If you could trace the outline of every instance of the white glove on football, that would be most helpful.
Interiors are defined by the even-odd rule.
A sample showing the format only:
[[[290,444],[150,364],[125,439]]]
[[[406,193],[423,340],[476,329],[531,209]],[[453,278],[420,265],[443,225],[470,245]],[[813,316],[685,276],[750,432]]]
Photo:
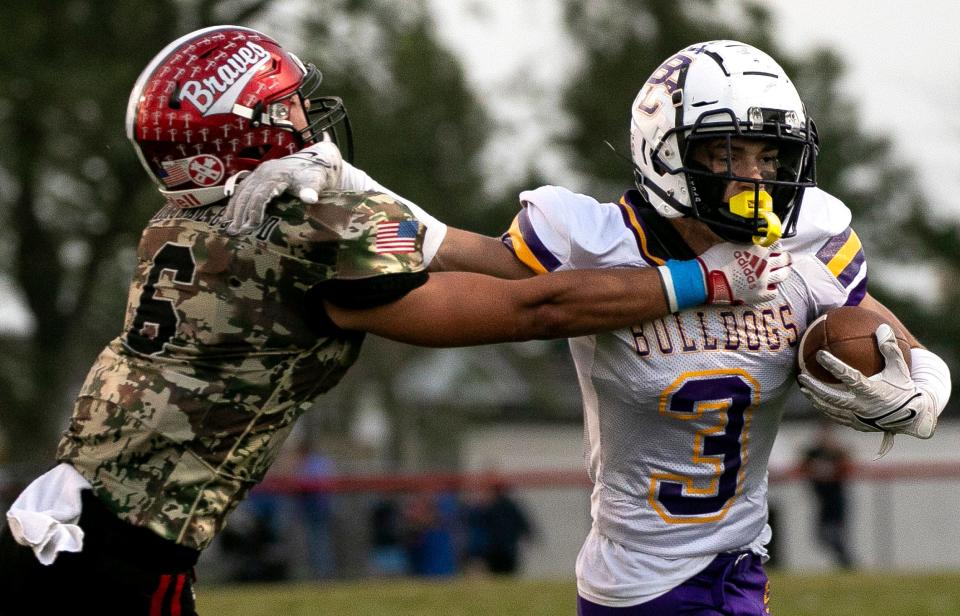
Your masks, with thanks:
[[[265,211],[270,201],[289,190],[305,203],[316,203],[320,192],[338,189],[343,165],[341,153],[332,141],[323,141],[285,157],[264,162],[238,184],[224,211],[223,218],[231,221],[227,228],[227,233],[236,234],[256,229],[263,221]]]
[[[913,377],[898,346],[892,327],[881,323],[876,332],[877,343],[885,361],[885,367],[879,374],[868,377],[824,350],[817,351],[817,361],[842,382],[835,385],[825,384],[803,371],[798,377],[802,392],[818,410],[835,422],[864,432],[884,432],[884,437],[878,457],[884,455],[893,446],[893,435],[901,433],[923,439],[931,438],[936,428],[938,416],[945,405],[949,390],[949,373],[944,364],[936,383],[926,382],[934,387],[920,387]],[[946,370],[946,395],[944,395],[943,370]],[[922,353],[912,353],[910,358],[923,357]],[[941,363],[932,353],[924,352]]]

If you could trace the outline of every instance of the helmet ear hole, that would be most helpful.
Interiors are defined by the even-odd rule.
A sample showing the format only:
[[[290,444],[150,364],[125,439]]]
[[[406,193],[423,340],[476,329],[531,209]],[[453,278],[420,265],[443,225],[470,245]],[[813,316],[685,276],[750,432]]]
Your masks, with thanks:
[[[666,167],[659,158],[652,158],[652,169],[661,177],[667,174],[668,171]]]

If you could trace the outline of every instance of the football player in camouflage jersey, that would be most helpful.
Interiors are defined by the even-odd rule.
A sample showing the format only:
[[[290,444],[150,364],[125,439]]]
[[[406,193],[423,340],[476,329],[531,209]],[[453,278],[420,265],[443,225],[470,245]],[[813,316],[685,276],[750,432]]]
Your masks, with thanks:
[[[131,91],[126,130],[142,163],[167,201],[143,230],[122,333],[102,351],[81,388],[71,420],[58,447],[56,467],[30,484],[7,513],[9,527],[0,544],[0,590],[25,613],[172,614],[193,614],[192,567],[225,523],[227,515],[264,475],[299,415],[337,382],[356,359],[365,331],[425,345],[461,345],[588,334],[622,327],[668,313],[669,298],[678,295],[690,303],[753,301],[777,296],[777,285],[790,271],[789,256],[761,249],[721,247],[691,262],[697,273],[670,281],[654,270],[627,269],[566,273],[514,281],[467,273],[426,273],[445,229],[424,224],[405,203],[382,191],[320,191],[306,202],[285,196],[247,234],[226,234],[225,200],[245,173],[309,144],[350,150],[349,123],[339,98],[314,96],[320,74],[260,32],[226,25],[193,32],[171,43],[149,63]],[[312,162],[336,180],[342,163]]]
[[[815,407],[833,420],[861,431],[883,432],[882,452],[892,444],[894,433],[930,439],[950,394],[950,373],[945,363],[907,332],[912,363],[908,368],[890,326],[882,325],[875,334],[886,365],[879,375],[864,375],[822,350],[817,357],[841,382],[828,385],[795,368],[799,338],[812,321],[835,306],[858,305],[878,312],[900,327],[896,317],[868,293],[866,259],[846,205],[816,186],[814,168],[818,145],[815,129],[789,77],[768,54],[737,41],[710,41],[689,46],[666,59],[642,86],[632,106],[630,138],[637,186],[608,204],[554,185],[521,192],[521,211],[500,241],[450,229],[431,267],[521,276],[602,267],[629,267],[662,273],[672,314],[619,330],[569,340],[582,389],[593,524],[576,562],[580,616],[660,616],[666,614],[761,616],[769,613],[769,590],[763,566],[771,530],[767,523],[767,465],[786,399],[796,379]],[[689,274],[700,275],[689,259],[716,249],[727,241],[745,247],[778,246],[791,252],[793,265],[790,275],[779,283],[779,295],[737,307],[701,305],[687,295]],[[229,207],[237,230],[263,218],[263,197],[288,186],[301,192],[335,179],[322,173],[310,181],[310,168],[295,158],[268,162],[247,180]],[[374,186],[367,175],[344,162],[339,186]]]

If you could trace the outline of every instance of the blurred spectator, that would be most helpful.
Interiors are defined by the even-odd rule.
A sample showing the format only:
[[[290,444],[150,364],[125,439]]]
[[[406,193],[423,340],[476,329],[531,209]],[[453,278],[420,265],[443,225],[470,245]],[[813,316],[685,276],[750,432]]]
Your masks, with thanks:
[[[494,487],[494,497],[488,509],[487,518],[489,542],[486,559],[489,571],[496,574],[512,574],[517,571],[519,563],[519,548],[521,541],[530,537],[532,533],[532,527],[526,514],[515,500],[509,495],[508,488],[505,484],[499,484]]]
[[[802,468],[807,474],[809,482],[817,502],[817,538],[820,543],[830,549],[838,565],[850,569],[853,565],[848,546],[846,528],[846,522],[848,511],[848,502],[846,482],[849,475],[851,463],[845,450],[834,435],[834,424],[825,422],[820,425],[816,435],[816,441],[803,453]]]
[[[316,490],[309,490],[294,496],[293,503],[304,525],[307,555],[307,565],[312,578],[328,578],[333,576],[336,571],[332,535],[332,509],[331,496],[327,493]],[[334,470],[332,460],[315,450],[308,440],[302,440],[295,451],[295,458],[292,470],[295,478],[306,482],[325,479],[333,476]]]
[[[464,523],[464,504],[458,491],[445,491],[437,494],[435,501],[439,517],[440,523],[448,534],[451,544],[452,556],[454,560],[454,567],[458,572],[462,571],[463,552],[467,540],[466,535],[467,530]]]
[[[484,499],[469,508],[466,517],[468,528],[468,558],[474,559],[479,558],[484,562],[487,570],[492,573],[508,575],[516,573],[519,568],[519,555],[520,545],[523,540],[531,537],[533,530],[528,517],[518,503],[510,496],[508,486],[503,483],[495,483]]]
[[[404,575],[409,572],[409,561],[403,542],[401,512],[396,500],[392,498],[385,498],[375,503],[371,513],[372,549],[370,565],[371,574],[378,576],[393,576]]]
[[[457,562],[453,528],[454,520],[443,515],[437,494],[419,493],[411,496],[405,511],[405,520],[407,527],[406,542],[410,565],[410,572],[415,575],[426,576],[447,576],[457,573]]]
[[[487,519],[487,513],[492,497],[492,493],[483,489],[475,489],[468,492],[467,499],[463,512],[463,524],[465,528],[465,538],[463,552],[464,569],[470,572],[479,567],[487,569],[486,556],[490,540]]]
[[[223,552],[231,556],[228,560],[231,566],[226,576],[229,582],[251,582],[280,581],[288,578],[288,567],[286,555],[276,525],[276,521],[279,511],[279,500],[275,495],[253,491],[246,501],[241,502],[235,511],[230,514],[228,521],[219,538],[220,545]]]

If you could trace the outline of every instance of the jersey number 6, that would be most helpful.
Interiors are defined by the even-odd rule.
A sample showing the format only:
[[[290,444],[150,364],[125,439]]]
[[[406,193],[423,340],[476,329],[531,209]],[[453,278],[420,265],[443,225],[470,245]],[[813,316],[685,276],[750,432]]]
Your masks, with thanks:
[[[172,299],[156,298],[156,286],[164,271],[170,271],[173,282],[185,285],[192,284],[196,267],[190,246],[167,242],[156,252],[140,295],[138,305],[131,328],[126,332],[126,345],[135,351],[145,354],[155,354],[161,352],[166,344],[173,336],[179,321]]]

